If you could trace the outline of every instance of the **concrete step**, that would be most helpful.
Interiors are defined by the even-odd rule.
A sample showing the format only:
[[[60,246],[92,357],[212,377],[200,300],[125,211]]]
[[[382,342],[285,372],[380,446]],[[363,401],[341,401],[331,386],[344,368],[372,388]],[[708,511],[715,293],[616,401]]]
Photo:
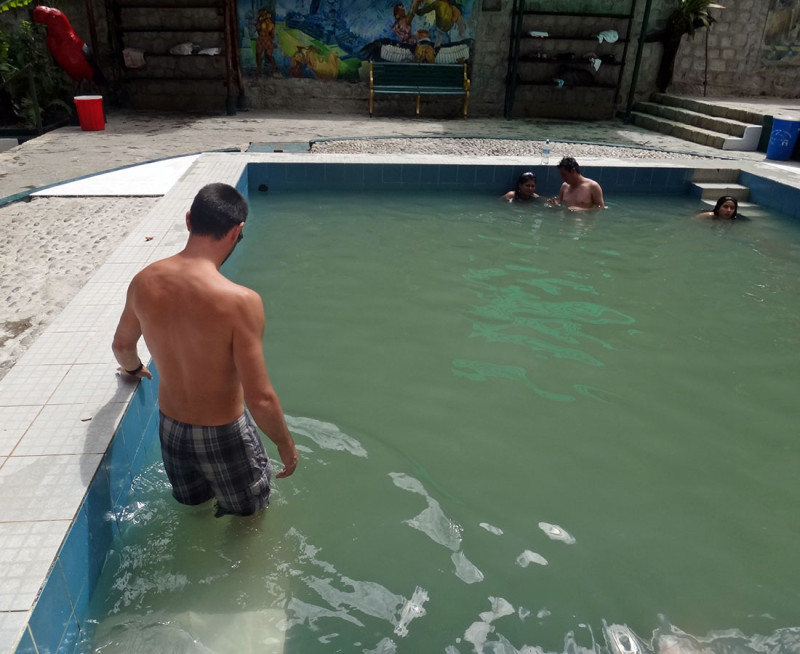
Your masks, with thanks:
[[[763,115],[752,111],[736,107],[718,105],[713,102],[662,93],[653,93],[649,100],[659,104],[682,108],[712,116],[719,117],[760,126],[763,124]]]
[[[732,196],[739,202],[743,202],[749,200],[749,187],[734,183],[698,182],[694,182],[691,186],[691,194],[703,200],[711,201],[714,205],[718,199],[723,196]]]
[[[691,182],[715,182],[720,183],[724,182],[731,183],[738,183],[740,172],[739,168],[696,168],[693,172]]]
[[[698,127],[693,127],[676,121],[658,117],[653,115],[634,111],[631,115],[633,123],[641,127],[666,134],[674,137],[722,150],[726,140],[726,136],[720,133]]]
[[[720,117],[711,116],[707,114],[680,107],[665,105],[653,102],[637,102],[634,106],[634,110],[640,112],[722,134],[725,138],[722,150],[755,151],[758,145],[762,130],[761,126]]]

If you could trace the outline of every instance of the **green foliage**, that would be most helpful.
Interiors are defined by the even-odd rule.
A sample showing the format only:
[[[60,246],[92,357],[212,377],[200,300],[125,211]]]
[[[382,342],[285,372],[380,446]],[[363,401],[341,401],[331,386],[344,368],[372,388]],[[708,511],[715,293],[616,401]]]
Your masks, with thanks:
[[[709,9],[716,8],[722,9],[725,7],[710,0],[679,0],[678,6],[673,13],[674,20],[684,28],[684,32],[693,36],[696,29],[701,27],[708,28],[714,20],[709,13]]]
[[[25,75],[17,76],[3,88],[10,98],[11,109],[18,120],[28,127],[36,126],[36,106],[46,119],[50,116],[70,116],[73,110],[71,100],[73,94],[72,81],[68,76],[52,59],[46,46],[46,26],[28,21],[22,21],[15,27],[8,29],[0,29],[0,83],[7,80],[27,66],[32,73],[36,92],[36,100],[31,92],[29,76]]]
[[[4,2],[0,2],[0,12],[4,12],[14,8],[20,8],[30,4],[33,0],[5,0]]]

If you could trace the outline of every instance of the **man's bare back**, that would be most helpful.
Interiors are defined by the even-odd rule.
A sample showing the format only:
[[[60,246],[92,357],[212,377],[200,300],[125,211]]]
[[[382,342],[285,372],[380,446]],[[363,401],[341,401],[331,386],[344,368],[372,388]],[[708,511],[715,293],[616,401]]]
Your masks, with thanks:
[[[185,219],[190,235],[184,250],[174,256],[155,262],[136,275],[129,286],[126,303],[114,339],[113,350],[122,370],[129,376],[152,378],[137,355],[138,339],[143,335],[159,373],[159,405],[163,416],[191,427],[213,428],[233,424],[245,414],[245,403],[256,424],[276,445],[285,468],[276,477],[290,476],[297,465],[298,455],[284,419],[281,405],[268,377],[263,355],[264,312],[260,296],[253,291],[230,281],[218,271],[241,238],[247,211],[245,199],[232,187],[219,184],[202,188]],[[176,497],[185,503],[194,503],[192,498],[181,499],[171,476]],[[214,449],[214,442],[201,445]],[[224,456],[219,465],[225,466]]]
[[[196,425],[222,425],[237,419],[243,411],[243,391],[232,355],[236,331],[256,328],[262,301],[254,292],[231,282],[218,272],[215,266],[206,260],[189,257],[182,253],[153,264],[138,274],[133,281],[130,298],[152,356],[157,363],[160,377],[159,398],[161,411],[174,419]],[[243,324],[244,316],[251,316],[250,325]]]

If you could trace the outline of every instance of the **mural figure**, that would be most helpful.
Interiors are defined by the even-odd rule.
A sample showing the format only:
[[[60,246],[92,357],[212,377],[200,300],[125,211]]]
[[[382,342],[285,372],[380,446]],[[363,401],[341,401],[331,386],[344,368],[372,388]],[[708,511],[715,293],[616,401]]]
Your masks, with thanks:
[[[263,66],[263,60],[266,59],[270,65],[270,74],[277,70],[277,65],[273,56],[274,48],[274,44],[275,26],[271,12],[263,10],[259,12],[257,21],[256,58],[257,72],[261,74]]]
[[[320,79],[335,79],[338,77],[339,65],[339,59],[338,55],[334,49],[328,49],[327,54],[323,54],[322,50],[317,45],[311,45],[304,50],[306,65],[312,69],[316,77]]]
[[[422,16],[434,11],[434,18],[437,29],[448,35],[449,33],[456,24],[458,27],[459,36],[463,37],[466,32],[466,27],[461,8],[450,0],[432,0],[416,10],[416,15]]]
[[[395,21],[392,27],[392,32],[403,42],[414,42],[414,38],[411,34],[411,23],[421,0],[413,0],[410,10],[406,13],[405,6],[401,3],[396,3],[393,10]]]
[[[416,33],[417,44],[414,50],[414,61],[420,63],[431,63],[435,62],[436,54],[433,43],[429,37],[429,32],[424,29],[419,29]]]
[[[295,53],[291,56],[288,71],[291,76],[297,78],[303,77],[303,72],[306,59],[305,56],[305,48],[302,46],[297,46]]]

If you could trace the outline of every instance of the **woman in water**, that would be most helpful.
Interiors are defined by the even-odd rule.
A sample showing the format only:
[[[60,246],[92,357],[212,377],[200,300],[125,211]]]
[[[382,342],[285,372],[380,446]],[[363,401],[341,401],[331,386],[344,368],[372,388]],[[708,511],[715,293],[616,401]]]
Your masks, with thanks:
[[[701,212],[697,217],[706,217],[716,219],[732,220],[737,219],[741,220],[746,218],[738,213],[738,202],[733,196],[721,196],[718,200],[713,211]]]
[[[539,195],[535,193],[536,183],[536,175],[532,172],[523,172],[517,180],[517,185],[516,190],[508,192],[502,197],[510,202],[515,201],[528,201],[538,199]]]

